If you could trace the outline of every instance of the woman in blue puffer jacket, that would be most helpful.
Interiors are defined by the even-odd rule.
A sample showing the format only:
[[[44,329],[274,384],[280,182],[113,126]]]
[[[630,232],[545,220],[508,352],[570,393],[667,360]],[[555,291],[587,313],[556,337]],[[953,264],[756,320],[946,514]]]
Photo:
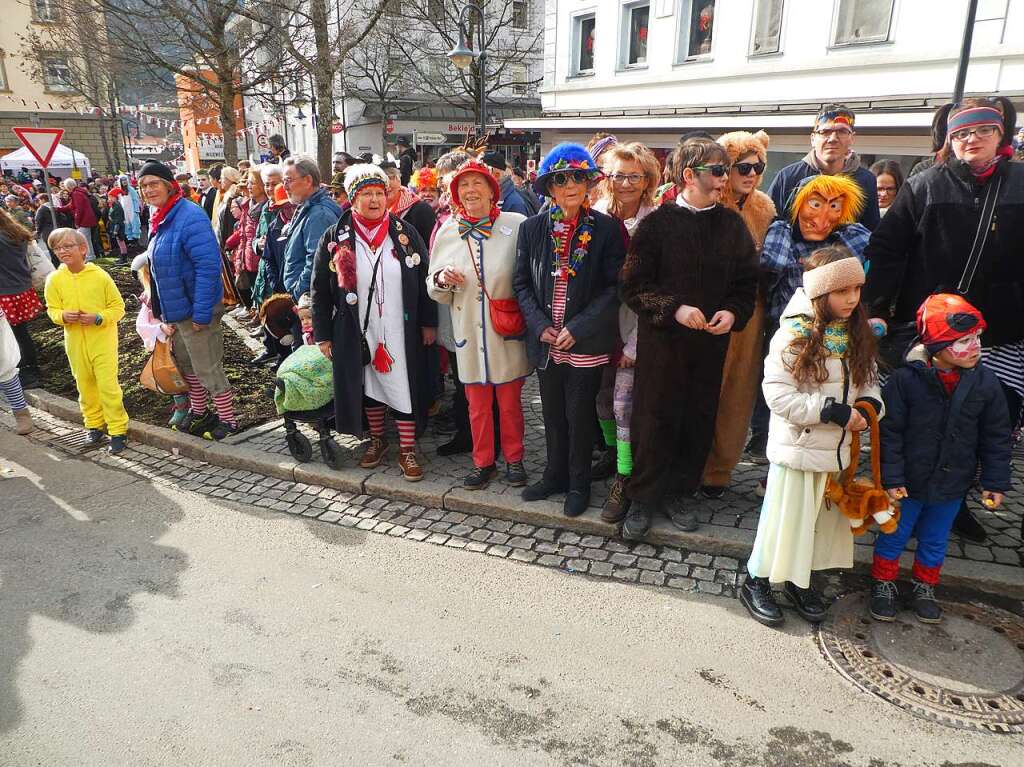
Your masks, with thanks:
[[[149,250],[153,288],[152,313],[174,328],[173,356],[189,387],[189,413],[174,429],[209,439],[220,440],[239,429],[233,409],[233,392],[223,370],[223,338],[221,324],[223,291],[221,255],[216,238],[205,212],[196,204],[184,198],[170,168],[157,161],[146,162],[140,173],[139,187],[146,203],[151,207]],[[215,407],[212,411],[207,407],[211,398]]]

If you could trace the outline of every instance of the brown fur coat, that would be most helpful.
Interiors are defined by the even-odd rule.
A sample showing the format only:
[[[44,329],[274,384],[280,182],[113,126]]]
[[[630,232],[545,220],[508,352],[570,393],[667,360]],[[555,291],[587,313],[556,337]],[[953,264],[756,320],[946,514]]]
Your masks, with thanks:
[[[762,180],[759,176],[754,190],[740,207],[730,186],[726,186],[721,202],[724,206],[739,212],[752,236],[759,252],[762,246],[767,229],[776,216],[776,210],[773,202],[768,195],[757,190]],[[728,154],[730,163],[735,163],[741,158],[754,153],[761,162],[766,162],[769,142],[768,134],[763,131],[752,133],[744,131],[735,131],[722,135],[718,140]]]

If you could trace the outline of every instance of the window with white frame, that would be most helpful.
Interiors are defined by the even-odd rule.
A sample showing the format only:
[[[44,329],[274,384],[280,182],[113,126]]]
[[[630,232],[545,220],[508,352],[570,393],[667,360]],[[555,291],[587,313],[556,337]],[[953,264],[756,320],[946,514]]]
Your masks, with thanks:
[[[527,65],[522,64],[516,64],[511,66],[512,93],[516,95],[526,95],[528,91],[529,78]]]
[[[711,53],[714,29],[716,0],[680,0],[679,32],[677,62],[709,57]]]
[[[834,20],[833,45],[838,46],[888,41],[889,37],[893,12],[894,0],[836,0]]]
[[[529,23],[529,4],[528,0],[513,0],[512,5],[512,12],[511,25],[513,29],[520,30],[524,30],[528,29]]]
[[[784,0],[756,0],[754,12],[754,24],[751,45],[751,55],[760,55],[778,53],[780,49]]]
[[[647,66],[647,50],[650,15],[650,0],[644,0],[640,2],[629,3],[622,6],[621,32],[619,65],[623,68],[628,67]]]
[[[596,19],[594,13],[578,15],[573,19],[572,38],[572,63],[570,72],[573,76],[591,74],[594,70],[594,50]]]
[[[45,89],[49,91],[67,91],[71,89],[71,72],[67,57],[63,56],[52,56],[46,58],[43,63],[44,75]]]
[[[33,21],[52,23],[58,21],[58,15],[55,0],[32,0],[32,15]]]

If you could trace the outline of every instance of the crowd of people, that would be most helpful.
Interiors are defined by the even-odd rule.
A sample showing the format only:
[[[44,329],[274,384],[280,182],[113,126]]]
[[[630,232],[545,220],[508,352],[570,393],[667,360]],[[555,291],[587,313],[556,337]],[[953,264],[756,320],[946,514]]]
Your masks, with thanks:
[[[331,361],[335,429],[368,437],[359,466],[375,468],[389,455],[386,424],[389,411],[398,436],[398,465],[409,482],[424,477],[416,442],[438,410],[447,370],[454,377],[453,436],[438,452],[472,454],[464,488],[476,491],[497,480],[500,454],[504,480],[530,502],[564,493],[563,514],[572,518],[587,511],[593,481],[613,480],[601,516],[629,540],[643,540],[661,513],[682,531],[695,531],[700,498],[721,498],[743,453],[770,467],[760,489],[764,502],[741,599],[754,618],[771,626],[783,621],[772,582],[804,619],[822,621],[826,607],[811,582],[812,571],[853,566],[853,525],[830,500],[852,459],[853,436],[878,430],[885,520],[875,547],[871,612],[880,621],[896,616],[899,557],[911,536],[917,537],[911,605],[922,622],[942,618],[934,593],[951,529],[976,540],[986,534],[966,501],[977,485],[986,509],[997,508],[1010,488],[1010,448],[1019,431],[1024,397],[1024,274],[1024,164],[1012,161],[1015,109],[1007,99],[970,99],[940,109],[933,124],[934,156],[905,175],[899,162],[883,160],[864,168],[855,150],[856,115],[843,105],[829,105],[815,117],[807,156],[777,172],[765,193],[758,189],[769,159],[767,133],[687,134],[662,165],[645,145],[598,133],[586,146],[563,142],[548,152],[529,181],[498,152],[457,149],[418,169],[406,150],[393,161],[339,154],[329,180],[311,159],[291,156],[281,137],[272,137],[273,162],[215,167],[191,177],[150,161],[132,183],[63,184],[67,197],[50,204],[55,218],[47,231],[29,208],[40,195],[21,191],[0,215],[0,305],[21,351],[22,372],[31,375],[35,359],[23,324],[43,309],[22,265],[27,244],[41,237],[61,267],[45,283],[49,319],[62,326],[90,440],[109,434],[113,453],[124,449],[127,421],[117,385],[115,326],[125,307],[106,274],[88,262],[114,244],[123,262],[134,247],[147,246],[130,264],[143,286],[140,334],[169,343],[188,392],[176,400],[170,428],[216,441],[237,430],[231,383],[224,374],[222,317],[227,311],[263,340],[265,350],[252,364],[276,367],[310,346]],[[542,476],[529,478],[524,463],[523,384],[536,371],[544,420],[546,454]],[[23,428],[28,409],[7,364],[0,383]],[[97,215],[87,198],[93,189],[108,202]]]

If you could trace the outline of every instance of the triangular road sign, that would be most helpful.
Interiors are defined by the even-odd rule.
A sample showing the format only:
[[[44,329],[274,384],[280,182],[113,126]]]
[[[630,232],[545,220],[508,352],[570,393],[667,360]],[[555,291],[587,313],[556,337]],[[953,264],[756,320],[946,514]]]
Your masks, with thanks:
[[[64,133],[64,129],[54,128],[16,127],[12,129],[19,139],[38,161],[43,168],[47,167]]]

